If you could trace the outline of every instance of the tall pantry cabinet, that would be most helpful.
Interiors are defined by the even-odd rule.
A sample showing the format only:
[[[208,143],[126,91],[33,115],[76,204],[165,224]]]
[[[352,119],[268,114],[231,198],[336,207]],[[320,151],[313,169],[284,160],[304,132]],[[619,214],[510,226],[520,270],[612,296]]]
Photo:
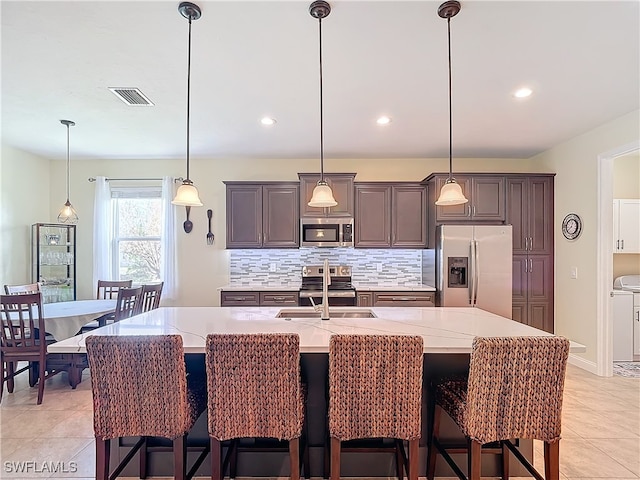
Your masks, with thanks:
[[[554,300],[553,295],[554,289],[553,204],[554,175],[550,174],[507,176],[506,190],[507,202],[506,223],[513,225],[513,276],[512,319],[549,332],[554,332]]]

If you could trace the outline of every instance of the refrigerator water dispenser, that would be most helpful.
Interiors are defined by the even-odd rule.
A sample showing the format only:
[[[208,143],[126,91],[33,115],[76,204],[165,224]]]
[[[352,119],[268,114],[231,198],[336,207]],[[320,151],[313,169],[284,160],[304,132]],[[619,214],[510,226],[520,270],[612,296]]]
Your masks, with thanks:
[[[467,278],[468,268],[468,257],[448,257],[448,288],[467,288],[468,286]]]

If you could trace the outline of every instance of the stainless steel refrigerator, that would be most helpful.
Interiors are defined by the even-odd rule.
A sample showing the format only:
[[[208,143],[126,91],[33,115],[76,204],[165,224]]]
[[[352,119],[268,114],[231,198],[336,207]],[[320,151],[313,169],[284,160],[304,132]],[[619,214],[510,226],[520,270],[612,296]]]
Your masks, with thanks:
[[[476,307],[512,319],[512,227],[508,225],[439,225],[437,229],[436,268],[437,306]]]

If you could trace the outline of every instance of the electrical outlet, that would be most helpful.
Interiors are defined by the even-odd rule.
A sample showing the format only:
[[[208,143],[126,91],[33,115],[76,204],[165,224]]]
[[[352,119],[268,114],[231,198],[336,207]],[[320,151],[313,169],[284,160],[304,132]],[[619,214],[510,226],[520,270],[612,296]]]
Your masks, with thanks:
[[[578,278],[578,274],[577,267],[571,267],[570,276],[571,279],[576,279]]]
[[[378,263],[376,267],[377,271],[378,272],[382,272],[383,265],[382,263]]]
[[[269,271],[272,272],[276,272],[277,270],[276,266],[277,267],[276,263],[270,263],[270,266]]]

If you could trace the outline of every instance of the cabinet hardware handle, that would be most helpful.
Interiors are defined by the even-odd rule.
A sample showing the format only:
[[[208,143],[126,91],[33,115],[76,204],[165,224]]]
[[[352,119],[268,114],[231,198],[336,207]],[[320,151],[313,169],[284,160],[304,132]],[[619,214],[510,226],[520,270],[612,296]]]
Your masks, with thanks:
[[[281,302],[285,301],[285,297],[274,297],[273,300],[277,302]]]
[[[468,206],[468,211],[467,216],[470,217],[471,215],[471,206]]]
[[[392,301],[416,301],[419,299],[416,297],[392,297]]]
[[[619,250],[620,248],[620,240],[617,240],[616,243],[616,249]]]
[[[476,207],[475,204],[472,208],[473,216],[476,216]]]
[[[533,270],[532,269],[532,259],[529,259],[529,271],[531,274]]]
[[[622,239],[621,242],[621,249],[624,250],[624,239]]]

